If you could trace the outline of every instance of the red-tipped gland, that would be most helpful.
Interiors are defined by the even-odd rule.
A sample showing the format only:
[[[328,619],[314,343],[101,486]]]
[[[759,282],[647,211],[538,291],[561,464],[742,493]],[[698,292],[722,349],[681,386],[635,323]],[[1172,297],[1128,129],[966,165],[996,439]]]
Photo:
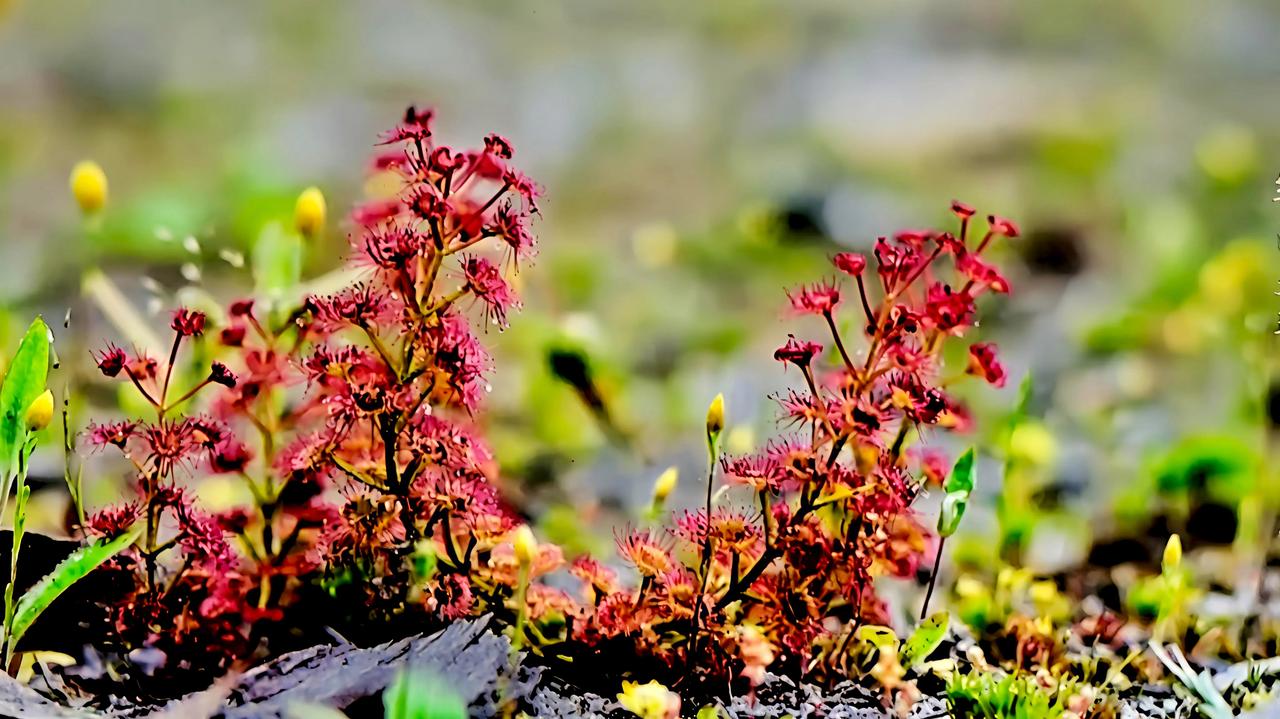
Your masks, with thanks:
[[[254,303],[254,299],[244,299],[232,303],[229,308],[229,314],[233,317],[239,317],[248,316],[253,313]]]
[[[231,388],[236,387],[237,377],[224,363],[214,361],[211,366],[211,370],[208,378],[209,382]]]
[[[963,220],[971,219],[976,213],[975,208],[957,200],[953,200],[951,204],[951,211],[958,217]]]
[[[789,335],[786,343],[775,351],[774,356],[775,360],[785,363],[791,363],[802,369],[808,368],[814,358],[822,351],[823,347],[818,343],[798,340],[794,335]]]
[[[204,329],[206,317],[204,313],[186,308],[179,308],[174,314],[170,324],[171,328],[179,335],[183,337],[193,337],[201,335]]]
[[[857,277],[865,270],[867,263],[866,257],[859,253],[837,253],[833,259],[833,263],[837,269],[851,276]]]
[[[99,355],[97,359],[97,365],[99,370],[107,377],[113,378],[118,376],[123,370],[128,360],[127,356],[123,349],[114,346],[110,346]]]
[[[1019,237],[1020,233],[1018,226],[1011,220],[995,215],[988,215],[988,221],[992,232],[1010,238],[1015,238]]]

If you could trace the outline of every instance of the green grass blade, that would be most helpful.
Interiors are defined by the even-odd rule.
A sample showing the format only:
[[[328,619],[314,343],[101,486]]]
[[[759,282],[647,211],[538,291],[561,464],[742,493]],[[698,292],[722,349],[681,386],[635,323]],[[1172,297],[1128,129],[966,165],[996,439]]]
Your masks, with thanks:
[[[434,675],[419,671],[402,671],[393,683],[384,693],[385,719],[464,719],[468,716],[466,704],[448,684]]]
[[[10,645],[15,647],[25,632],[48,606],[69,587],[86,576],[103,563],[135,542],[142,533],[143,528],[138,526],[110,540],[100,540],[75,550],[49,573],[27,591],[19,600],[15,611],[12,629],[9,633]]]

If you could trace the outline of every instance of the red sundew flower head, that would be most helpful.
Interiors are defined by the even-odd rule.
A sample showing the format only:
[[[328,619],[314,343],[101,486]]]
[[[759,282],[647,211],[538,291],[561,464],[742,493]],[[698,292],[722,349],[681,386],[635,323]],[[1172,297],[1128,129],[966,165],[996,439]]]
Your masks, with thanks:
[[[214,516],[187,508],[179,508],[179,545],[185,557],[194,566],[218,572],[226,572],[235,568],[239,562],[239,557],[226,539],[226,534]]]
[[[215,514],[214,518],[217,524],[222,531],[229,534],[243,534],[252,522],[252,515],[246,508],[236,507]]]
[[[185,337],[194,337],[203,334],[206,318],[204,313],[184,307],[177,310],[173,314],[170,326],[178,335]]]
[[[139,423],[131,421],[120,421],[101,424],[91,424],[89,428],[89,441],[98,448],[109,444],[124,449],[130,438],[135,435]]]
[[[528,213],[515,209],[509,200],[497,206],[486,232],[497,236],[508,247],[508,255],[518,268],[520,260],[530,258],[536,254],[536,241],[528,225]]]
[[[976,214],[976,210],[971,206],[954,199],[951,204],[951,211],[958,217],[963,220],[966,220],[972,217]]]
[[[490,134],[484,140],[485,151],[505,160],[510,160],[514,155],[514,150],[510,142],[505,138],[497,134]]]
[[[113,537],[118,536],[133,527],[139,520],[141,516],[141,511],[137,503],[130,502],[105,508],[88,516],[84,528],[86,532],[94,536],[107,537]]]
[[[467,158],[464,154],[455,152],[448,146],[438,146],[432,151],[429,162],[429,166],[431,171],[443,176],[449,175],[463,168],[467,162]]]
[[[709,522],[705,510],[687,512],[676,521],[675,534],[690,544],[701,546],[709,536],[719,551],[748,555],[759,554],[762,534],[756,521],[742,512],[718,507],[712,512]]]
[[[1003,294],[1010,292],[1010,286],[1008,281],[999,271],[996,267],[983,261],[974,253],[966,253],[956,258],[956,268],[964,275],[974,283],[989,288],[995,292]]]
[[[435,613],[444,621],[452,621],[469,616],[475,604],[471,582],[467,577],[456,574],[439,574],[425,600],[426,609]]]
[[[501,178],[504,184],[521,198],[524,208],[528,212],[535,213],[539,212],[537,201],[542,195],[542,190],[531,178],[512,168],[507,168]]]
[[[956,292],[948,285],[941,283],[935,283],[926,291],[925,316],[932,325],[942,332],[950,332],[963,329],[971,325],[975,311],[973,297],[966,291]]]
[[[652,531],[647,529],[630,531],[617,541],[619,554],[636,569],[641,576],[651,578],[667,574],[675,565],[675,561],[667,545]]]
[[[726,483],[748,485],[758,492],[765,489],[776,490],[779,486],[783,471],[777,458],[771,454],[764,455],[750,455],[738,457],[726,457],[720,460]]]
[[[221,330],[219,334],[219,340],[222,345],[229,347],[239,347],[243,345],[246,333],[246,326],[237,324],[226,327]]]
[[[122,372],[129,360],[128,356],[123,349],[113,345],[109,345],[106,349],[99,353],[96,359],[97,366],[104,376],[111,378],[117,377]]]
[[[998,359],[997,354],[997,346],[992,343],[975,343],[969,347],[969,355],[966,373],[983,378],[992,385],[998,387],[1003,387],[1007,377],[1005,369]]]
[[[945,452],[938,449],[929,448],[927,449],[914,449],[909,452],[915,456],[926,483],[931,486],[942,487],[949,471],[950,461]]]
[[[859,253],[843,252],[835,255],[833,259],[833,263],[837,269],[851,276],[857,277],[865,270],[867,262],[866,257]]]
[[[1016,223],[1008,219],[995,215],[988,215],[988,221],[992,232],[1012,239],[1020,236],[1020,231]]]
[[[233,438],[225,438],[210,455],[210,466],[215,473],[237,473],[243,471],[253,457],[247,447],[239,441]]]
[[[247,299],[243,299],[233,302],[229,307],[229,314],[233,317],[247,317],[253,315],[254,305],[255,301],[251,298]]]
[[[223,363],[215,361],[211,365],[211,370],[208,378],[211,383],[218,384],[228,388],[235,388],[238,377]]]
[[[436,369],[441,373],[440,379],[446,390],[443,397],[445,402],[460,405],[473,411],[485,389],[484,377],[491,365],[491,356],[472,331],[465,319],[453,312],[444,312],[438,326],[431,328],[426,337],[426,342],[432,353]]]
[[[788,341],[774,352],[774,359],[780,362],[793,364],[802,369],[808,368],[814,358],[823,351],[823,347],[819,343],[798,340],[794,335],[788,335]]]
[[[384,134],[379,144],[385,145],[408,141],[419,143],[429,141],[432,136],[432,126],[435,115],[434,109],[430,108],[419,110],[412,105],[407,108],[401,123],[391,130]]]
[[[923,248],[928,241],[936,235],[932,230],[904,230],[894,234],[894,239],[900,244],[917,251]]]
[[[832,312],[839,303],[841,298],[839,290],[833,283],[825,282],[821,282],[802,287],[793,293],[787,292],[793,310],[799,314],[807,314],[824,315]]]
[[[410,269],[408,262],[422,254],[429,242],[428,238],[417,228],[409,224],[391,224],[368,230],[353,242],[359,252],[358,258],[367,261],[380,269],[396,272],[404,271]]]
[[[139,355],[130,359],[126,366],[126,368],[131,375],[139,380],[156,379],[158,371],[158,362],[153,358],[143,354]]]
[[[963,238],[957,239],[951,232],[943,232],[934,236],[934,240],[942,251],[955,256],[962,254],[965,250]]]
[[[831,418],[830,407],[820,402],[812,395],[808,393],[801,393],[789,389],[786,394],[777,398],[777,400],[783,409],[784,417],[794,424],[806,424],[816,422],[820,423]]]
[[[893,245],[885,238],[881,237],[877,241],[874,252],[878,264],[877,271],[887,287],[909,276],[925,261],[919,249],[908,245]]]
[[[328,296],[310,296],[303,305],[311,312],[314,318],[313,327],[319,332],[330,332],[349,326],[370,328],[386,324],[399,314],[388,295],[368,284],[358,283]]]
[[[605,566],[589,556],[583,555],[573,561],[569,569],[570,574],[583,582],[586,587],[595,593],[593,597],[588,597],[588,601],[594,602],[594,597],[612,594],[620,590],[622,586],[616,571]]]
[[[483,257],[469,256],[462,261],[463,277],[466,287],[476,299],[483,303],[486,309],[486,316],[489,321],[501,327],[507,327],[506,315],[509,308],[519,308],[519,302],[511,288],[503,278],[496,265]]]
[[[415,217],[422,220],[439,222],[445,219],[454,209],[451,201],[442,196],[431,184],[413,186],[405,199],[405,204]]]

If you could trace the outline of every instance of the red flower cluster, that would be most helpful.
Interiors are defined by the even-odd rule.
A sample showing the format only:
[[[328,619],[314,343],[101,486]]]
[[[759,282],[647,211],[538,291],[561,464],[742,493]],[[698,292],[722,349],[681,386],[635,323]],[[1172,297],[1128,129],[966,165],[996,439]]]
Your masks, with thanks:
[[[634,590],[590,557],[566,567],[582,584],[575,594],[539,580],[566,565],[559,547],[531,541],[492,483],[496,463],[471,422],[486,389],[490,358],[465,312],[502,327],[518,302],[501,264],[481,254],[489,244],[507,256],[508,273],[533,254],[537,187],[512,165],[512,143],[494,134],[469,151],[435,143],[431,112],[412,109],[387,136],[372,171],[394,177],[400,190],[356,209],[351,245],[360,280],[330,295],[309,297],[298,308],[257,307],[251,299],[232,303],[223,322],[184,308],[172,317],[173,343],[166,362],[111,346],[96,357],[103,375],[128,381],[153,408],[155,416],[93,425],[88,434],[94,445],[115,447],[133,463],[137,497],[91,515],[84,531],[108,537],[143,522],[143,539],[109,564],[127,590],[112,606],[116,644],[126,650],[152,648],[180,658],[156,676],[221,672],[270,633],[271,620],[316,594],[355,600],[348,616],[326,620],[443,622],[487,611],[510,621],[524,646],[557,645],[557,655],[585,657],[614,650],[686,676],[759,679],[769,664],[798,673],[839,671],[842,652],[860,622],[884,620],[873,579],[913,574],[929,540],[911,508],[924,480],[937,482],[946,461],[934,453],[907,452],[908,440],[925,426],[964,427],[968,415],[939,382],[942,346],[974,323],[976,296],[1010,285],[982,255],[994,237],[1018,235],[1012,222],[992,217],[983,239],[969,243],[970,208],[956,203],[960,232],[905,232],[875,245],[877,287],[868,288],[867,258],[850,252],[834,257],[835,268],[855,281],[865,345],[855,357],[847,346],[837,316],[844,289],[828,280],[788,293],[794,311],[823,318],[831,334],[829,359],[820,344],[790,336],[774,358],[798,370],[805,384],[780,398],[785,420],[798,430],[751,456],[720,458],[725,481],[750,495],[749,509],[721,506],[683,514],[670,530],[633,530],[619,539],[619,553],[641,578]],[[197,473],[239,476],[254,499],[254,506],[210,514],[196,508],[182,478]],[[992,345],[974,344],[967,371],[998,385],[1006,378]],[[182,347],[196,342],[220,358],[192,374],[177,367]],[[185,411],[202,399],[206,414]]]
[[[398,178],[400,192],[357,209],[351,264],[365,276],[331,295],[308,297],[298,309],[257,307],[251,298],[231,304],[223,324],[207,335],[210,317],[183,307],[172,316],[173,344],[166,363],[110,345],[96,360],[105,377],[127,379],[154,410],[154,417],[96,424],[87,433],[94,445],[116,447],[136,469],[136,499],[98,511],[86,521],[86,533],[107,536],[144,522],[144,537],[111,564],[131,589],[113,605],[116,640],[125,650],[150,646],[181,659],[167,663],[170,677],[190,668],[201,673],[223,671],[263,633],[261,624],[297,602],[306,584],[343,582],[366,602],[360,615],[393,615],[415,606],[440,619],[456,618],[494,603],[499,608],[514,595],[516,571],[496,570],[512,553],[507,534],[518,524],[491,484],[493,457],[471,428],[470,417],[487,389],[488,354],[463,313],[473,303],[487,321],[501,325],[518,301],[498,264],[480,254],[489,238],[511,259],[510,268],[534,254],[529,219],[536,210],[537,187],[511,164],[512,144],[493,134],[476,150],[459,150],[434,143],[431,113],[409,109],[373,166]],[[255,505],[214,516],[196,509],[182,479],[198,473],[241,476]],[[171,387],[189,374],[179,363],[182,346],[212,339],[221,355],[185,393]],[[567,607],[551,590],[541,587],[527,595],[546,611]],[[202,398],[209,414],[184,412]]]
[[[946,463],[937,452],[907,452],[910,438],[928,427],[963,427],[967,414],[940,381],[943,344],[974,324],[976,297],[985,291],[1006,292],[1010,284],[982,256],[994,237],[1018,234],[1012,222],[991,217],[988,232],[973,246],[968,237],[972,208],[955,203],[960,232],[908,231],[876,244],[878,293],[867,288],[865,257],[843,252],[832,260],[838,270],[855,278],[866,349],[851,355],[836,315],[842,291],[834,282],[820,282],[787,294],[793,310],[825,319],[835,351],[835,369],[825,370],[822,345],[790,336],[774,358],[801,371],[805,386],[780,398],[786,420],[801,431],[771,443],[760,453],[720,461],[726,483],[748,488],[755,510],[715,507],[681,516],[669,536],[644,529],[622,537],[618,550],[642,578],[638,590],[615,589],[617,582],[595,570],[578,572],[587,600],[572,637],[601,651],[612,647],[657,658],[677,676],[760,677],[766,664],[795,673],[839,673],[850,638],[862,622],[886,623],[885,608],[874,589],[875,576],[913,576],[928,546],[929,534],[911,509],[925,482],[939,482]],[[972,346],[968,372],[1000,385],[1005,377],[991,344]]]

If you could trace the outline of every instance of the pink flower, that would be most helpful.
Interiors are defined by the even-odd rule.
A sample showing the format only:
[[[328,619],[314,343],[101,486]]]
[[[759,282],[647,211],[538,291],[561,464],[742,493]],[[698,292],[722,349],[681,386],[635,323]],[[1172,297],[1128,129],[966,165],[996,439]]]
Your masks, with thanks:
[[[810,314],[823,315],[833,312],[841,299],[839,291],[833,283],[821,282],[807,286],[803,286],[793,293],[787,293],[794,311],[800,314]]]

